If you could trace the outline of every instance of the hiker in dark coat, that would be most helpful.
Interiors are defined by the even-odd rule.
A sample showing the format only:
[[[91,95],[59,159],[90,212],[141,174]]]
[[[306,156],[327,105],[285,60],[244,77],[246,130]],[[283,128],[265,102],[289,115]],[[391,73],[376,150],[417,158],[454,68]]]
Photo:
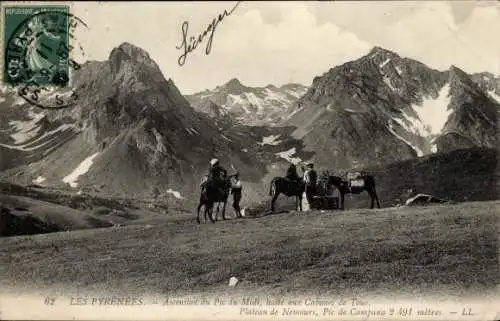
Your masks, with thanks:
[[[300,178],[297,172],[296,166],[293,164],[291,164],[288,169],[287,171],[286,178],[287,178],[293,182],[297,182],[301,179]]]
[[[307,165],[307,169],[304,174],[305,192],[307,200],[309,204],[312,204],[313,200],[313,196],[315,195],[316,191],[317,178],[317,174],[312,163],[311,163]]]
[[[214,184],[219,185],[219,183],[224,181],[227,177],[227,171],[220,165],[219,160],[214,158],[210,162],[209,181],[212,181]]]
[[[242,217],[241,212],[240,203],[242,196],[242,184],[239,178],[239,173],[235,173],[233,177],[231,188],[231,193],[233,196],[233,207],[235,211],[238,218]]]
[[[227,177],[227,172],[219,163],[218,159],[215,158],[210,161],[210,166],[208,172],[208,174],[204,176],[200,184],[200,188],[205,191],[209,187],[219,189],[225,184],[223,184]]]

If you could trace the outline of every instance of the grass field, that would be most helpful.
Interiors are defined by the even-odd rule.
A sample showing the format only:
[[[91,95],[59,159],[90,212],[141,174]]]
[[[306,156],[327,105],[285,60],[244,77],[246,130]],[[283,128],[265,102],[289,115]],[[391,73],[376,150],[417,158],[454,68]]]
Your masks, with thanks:
[[[436,293],[451,296],[478,294],[486,295],[497,290],[496,285],[499,276],[497,239],[500,202],[476,202],[417,208],[393,208],[322,212],[288,213],[197,225],[194,216],[179,216],[166,219],[163,223],[124,226],[25,236],[0,238],[0,287],[5,291],[32,293],[37,290],[48,290],[61,294],[101,291],[115,293],[142,294],[240,292],[276,294],[334,294],[387,293],[414,296]],[[228,281],[233,276],[240,280],[236,287],[228,288]]]

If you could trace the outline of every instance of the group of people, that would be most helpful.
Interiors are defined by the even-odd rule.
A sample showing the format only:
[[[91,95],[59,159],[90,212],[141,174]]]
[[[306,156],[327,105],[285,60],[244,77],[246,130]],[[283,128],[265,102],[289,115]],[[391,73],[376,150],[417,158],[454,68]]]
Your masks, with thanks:
[[[297,170],[296,165],[291,164],[288,169],[285,177],[290,183],[299,185],[302,181],[305,185],[305,192],[308,203],[312,205],[313,197],[316,192],[317,174],[312,163],[307,164],[307,169],[301,168],[304,172],[302,177],[299,176]],[[220,164],[218,159],[215,158],[210,161],[210,168],[209,173],[202,185],[206,182],[212,182],[216,186],[220,186],[226,183],[228,176],[227,172]],[[236,213],[237,217],[241,217],[241,212],[240,203],[242,196],[242,191],[243,187],[238,172],[230,176],[230,194],[233,195],[233,207]]]
[[[209,173],[206,178],[202,183],[202,187],[206,183],[212,182],[215,188],[222,186],[227,182],[228,175],[226,170],[221,166],[219,160],[214,157],[210,162],[210,168]],[[238,172],[230,176],[230,194],[233,195],[233,207],[236,213],[236,217],[242,217],[241,212],[240,203],[242,196],[242,191],[243,187]]]
[[[316,192],[317,174],[312,163],[309,163],[306,170],[303,169],[304,173],[302,178],[298,175],[296,165],[292,164],[289,167],[287,171],[286,178],[293,183],[300,184],[301,178],[305,186],[305,192],[308,203],[312,205],[313,197]]]

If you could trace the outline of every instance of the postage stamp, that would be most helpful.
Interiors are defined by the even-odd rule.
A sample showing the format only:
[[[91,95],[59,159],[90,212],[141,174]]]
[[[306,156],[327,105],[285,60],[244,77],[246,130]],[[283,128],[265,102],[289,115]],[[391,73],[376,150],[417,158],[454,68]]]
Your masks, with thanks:
[[[293,1],[283,2],[225,1],[112,2],[98,1],[47,2],[1,1],[0,162],[0,320],[347,320],[484,321],[497,320],[500,312],[499,257],[500,196],[498,186],[500,91],[500,1]]]
[[[74,105],[78,99],[78,94],[71,84],[71,73],[80,69],[80,65],[75,59],[75,52],[79,51],[80,57],[84,56],[83,47],[79,43],[76,34],[81,34],[81,30],[86,30],[87,26],[82,20],[71,14],[69,5],[34,4],[24,5],[13,4],[2,8],[3,20],[3,75],[4,85],[17,90],[18,96],[31,105],[44,109],[60,109],[69,107]]]
[[[3,47],[5,60],[3,73],[5,83],[11,85],[26,84],[32,80],[41,85],[52,85],[63,86],[68,83],[69,65],[69,51],[68,47],[70,34],[69,15],[69,6],[45,5],[43,6],[7,6],[3,9],[4,14],[3,18],[4,42]]]

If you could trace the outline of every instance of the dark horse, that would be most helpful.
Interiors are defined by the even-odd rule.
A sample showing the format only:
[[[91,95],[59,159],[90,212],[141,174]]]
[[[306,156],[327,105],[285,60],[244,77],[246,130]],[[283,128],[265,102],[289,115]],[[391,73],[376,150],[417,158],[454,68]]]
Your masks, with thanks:
[[[287,197],[294,196],[296,197],[296,210],[302,211],[302,200],[303,194],[305,190],[305,185],[301,180],[297,182],[293,182],[283,177],[274,177],[270,184],[270,190],[269,195],[272,196],[271,207],[271,211],[274,212],[275,208],[275,203],[280,194],[286,195]]]
[[[234,175],[230,175],[232,176],[227,177],[224,183],[224,186],[219,188],[215,187],[207,181],[202,188],[199,204],[197,208],[197,220],[198,224],[201,224],[200,219],[200,211],[202,206],[205,206],[204,213],[204,219],[206,223],[207,215],[214,224],[218,216],[220,203],[223,203],[222,216],[223,220],[226,220],[225,211],[228,199],[231,186],[231,180]],[[218,203],[215,218],[213,216],[213,208],[215,203]]]
[[[327,186],[335,186],[338,190],[340,194],[340,209],[344,209],[344,204],[345,194],[359,194],[365,191],[368,193],[371,198],[371,207],[373,210],[375,201],[376,201],[377,207],[380,208],[380,205],[375,186],[375,180],[373,176],[369,175],[362,175],[358,178],[364,180],[364,186],[360,187],[355,186],[349,187],[348,181],[344,180],[340,177],[336,176],[330,176],[329,174],[327,182],[326,181]]]

